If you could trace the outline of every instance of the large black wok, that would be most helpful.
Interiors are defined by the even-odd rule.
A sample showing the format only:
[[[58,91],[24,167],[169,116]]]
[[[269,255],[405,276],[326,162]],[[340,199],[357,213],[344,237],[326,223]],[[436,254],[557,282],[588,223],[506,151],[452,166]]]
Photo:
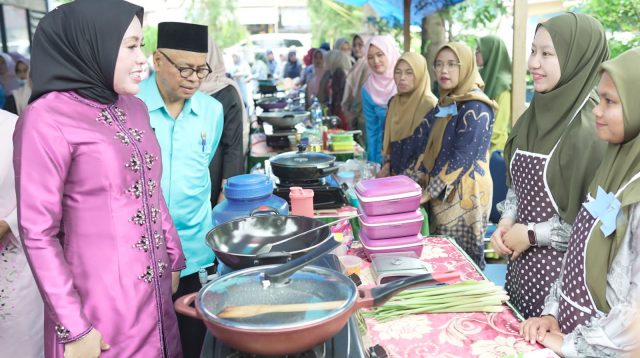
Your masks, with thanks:
[[[256,105],[266,111],[269,111],[279,109],[284,109],[287,105],[287,98],[281,97],[266,97],[256,101]]]
[[[259,119],[277,128],[291,128],[302,122],[310,116],[310,112],[306,111],[291,111],[279,110],[281,111],[263,112],[257,116]]]
[[[275,244],[291,236],[302,233],[324,224],[323,222],[307,217],[291,215],[287,216],[279,215],[260,215],[241,218],[218,225],[207,233],[206,238],[207,244],[214,252],[217,258],[232,269],[240,269],[264,264],[283,263],[292,258],[297,258],[326,240],[330,234],[330,229],[325,227],[280,244]],[[257,251],[267,244],[274,244],[269,253],[256,256]]]

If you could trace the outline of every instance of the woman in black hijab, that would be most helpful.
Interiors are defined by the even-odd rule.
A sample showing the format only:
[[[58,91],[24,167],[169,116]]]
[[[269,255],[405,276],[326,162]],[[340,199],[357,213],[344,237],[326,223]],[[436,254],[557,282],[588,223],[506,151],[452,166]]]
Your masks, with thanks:
[[[182,357],[176,318],[171,296],[185,262],[180,242],[159,187],[161,174],[160,149],[149,123],[147,107],[135,96],[146,59],[141,50],[143,9],[122,0],[77,0],[52,10],[40,22],[34,36],[32,59],[33,93],[28,106],[18,122],[14,135],[14,163],[18,204],[19,229],[24,249],[45,304],[44,341],[45,357]]]

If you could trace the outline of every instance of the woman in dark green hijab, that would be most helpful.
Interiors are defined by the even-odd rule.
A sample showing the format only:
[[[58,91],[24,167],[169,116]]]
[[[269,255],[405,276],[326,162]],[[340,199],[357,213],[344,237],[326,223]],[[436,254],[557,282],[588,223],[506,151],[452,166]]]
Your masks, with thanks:
[[[490,35],[480,38],[478,41],[476,51],[476,60],[480,74],[485,84],[484,92],[488,97],[496,102],[498,106],[493,127],[490,151],[492,152],[497,149],[502,150],[508,137],[511,126],[511,94],[512,74],[511,61],[504,42],[498,37],[494,35]]]
[[[636,70],[640,62],[640,47],[628,51],[613,60],[603,63],[601,67],[602,75],[598,89],[601,100],[594,110],[597,135],[600,139],[609,143],[603,160],[590,186],[589,197],[583,204],[573,225],[561,276],[554,286],[546,302],[544,316],[527,320],[519,330],[526,340],[539,342],[566,357],[618,356],[631,354],[637,345],[637,334],[631,326],[637,316],[640,299],[640,257],[637,253],[640,249],[640,200],[640,102],[637,97],[640,81],[640,71]]]
[[[529,107],[518,120],[509,137],[504,151],[510,188],[502,206],[503,212],[498,228],[492,236],[492,244],[498,253],[512,255],[507,269],[506,288],[511,301],[526,318],[540,315],[551,285],[558,277],[571,226],[588,190],[588,186],[604,154],[605,144],[596,138],[594,117],[592,111],[598,102],[594,89],[599,77],[598,68],[608,55],[604,29],[598,21],[588,15],[567,13],[538,24],[532,45],[528,68],[534,80],[535,95]]]

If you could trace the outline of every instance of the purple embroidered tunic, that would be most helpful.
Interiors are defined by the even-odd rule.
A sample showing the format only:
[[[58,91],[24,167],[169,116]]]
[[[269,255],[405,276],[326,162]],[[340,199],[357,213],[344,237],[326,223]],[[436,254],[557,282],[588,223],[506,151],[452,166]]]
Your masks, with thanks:
[[[107,106],[82,98],[71,92],[51,92],[39,98],[28,107],[18,122],[14,136],[14,159],[20,232],[25,251],[45,304],[45,353],[47,357],[63,357],[64,344],[80,338],[96,327],[111,348],[100,357],[181,357],[176,317],[171,298],[171,272],[183,269],[185,262],[180,243],[159,186],[162,169],[158,143],[150,127],[147,109],[140,100],[132,96],[121,96],[114,105]]]

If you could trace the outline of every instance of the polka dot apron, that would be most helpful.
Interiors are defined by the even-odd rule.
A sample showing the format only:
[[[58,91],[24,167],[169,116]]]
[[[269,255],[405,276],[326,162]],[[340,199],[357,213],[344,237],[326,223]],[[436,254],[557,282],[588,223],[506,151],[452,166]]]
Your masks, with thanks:
[[[590,235],[597,220],[582,206],[572,227],[571,236],[566,254],[565,266],[563,270],[562,289],[560,293],[558,320],[562,332],[566,333],[570,333],[579,325],[586,323],[597,311],[596,306],[591,297],[586,284],[585,269],[586,249]]]
[[[550,285],[558,278],[561,268],[563,253],[549,246],[543,247],[531,247],[520,255],[515,261],[509,261],[507,271],[505,288],[510,296],[510,300],[525,318],[539,316],[544,306],[544,300],[549,293]],[[556,206],[545,180],[546,168],[550,155],[545,155],[517,150],[514,155],[510,166],[513,186],[518,202],[518,213],[516,222],[526,225],[531,222],[535,223],[547,221],[557,214]]]
[[[566,254],[565,265],[563,269],[562,289],[560,295],[558,318],[560,326],[562,332],[567,333],[574,331],[577,326],[587,323],[598,311],[595,303],[588,289],[586,282],[586,250],[591,234],[599,220],[593,217],[583,205],[580,210],[572,227],[571,235]],[[640,177],[640,173],[636,175],[616,193],[616,197],[631,183]],[[594,200],[590,195],[589,201]]]
[[[544,307],[544,301],[549,292],[551,284],[558,278],[561,270],[564,253],[557,250],[550,246],[537,246],[530,248],[524,252],[514,261],[509,261],[507,269],[505,288],[509,295],[511,302],[525,318],[539,316]],[[546,175],[548,162],[560,142],[561,137],[548,155],[529,152],[518,149],[514,154],[510,166],[512,183],[518,202],[516,222],[522,224],[537,223],[550,220],[554,215],[558,214],[558,209],[546,181]],[[588,95],[572,117],[567,126],[572,122],[588,100]]]

